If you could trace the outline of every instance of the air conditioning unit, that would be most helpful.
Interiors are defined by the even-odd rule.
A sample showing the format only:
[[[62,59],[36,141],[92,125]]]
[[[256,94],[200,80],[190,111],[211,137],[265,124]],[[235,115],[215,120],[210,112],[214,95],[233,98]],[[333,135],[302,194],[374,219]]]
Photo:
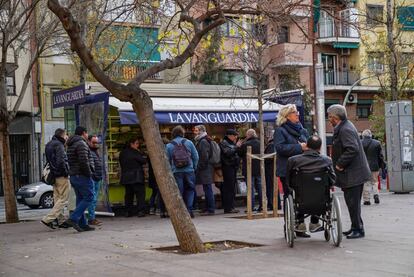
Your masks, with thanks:
[[[349,48],[341,48],[341,55],[346,56],[347,56],[351,54],[351,49]]]
[[[357,102],[357,94],[350,94],[349,96],[348,94],[347,103],[353,104],[356,104]]]

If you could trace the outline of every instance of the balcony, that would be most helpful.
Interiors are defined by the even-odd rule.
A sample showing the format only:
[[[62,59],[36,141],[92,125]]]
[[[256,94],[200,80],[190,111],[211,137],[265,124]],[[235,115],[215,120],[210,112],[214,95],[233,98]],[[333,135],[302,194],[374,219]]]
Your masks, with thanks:
[[[318,24],[318,38],[317,42],[321,44],[329,44],[336,48],[358,48],[360,41],[360,36],[357,27],[357,13],[356,9],[348,9],[340,12],[340,20],[336,20],[326,13],[321,13],[321,19]]]
[[[268,57],[272,59],[272,68],[283,67],[303,67],[312,66],[312,45],[303,43],[282,43],[280,44],[275,44],[271,46],[268,50]]]
[[[350,86],[356,82],[359,78],[359,73],[352,71],[342,71],[328,70],[324,70],[324,85],[327,86]]]
[[[142,72],[151,66],[157,63],[158,62],[140,62],[136,63],[130,62],[118,62],[111,67],[110,72],[110,76],[115,79],[121,81],[129,81],[133,79],[141,72]],[[157,73],[149,77],[146,81],[149,82],[161,82],[163,79],[161,73]]]

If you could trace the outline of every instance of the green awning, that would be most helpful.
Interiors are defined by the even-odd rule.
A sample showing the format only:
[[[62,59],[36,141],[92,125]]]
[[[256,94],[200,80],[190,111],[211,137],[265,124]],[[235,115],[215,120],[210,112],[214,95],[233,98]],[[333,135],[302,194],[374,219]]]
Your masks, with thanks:
[[[334,42],[333,45],[334,48],[343,48],[358,49],[359,47],[359,43],[347,42]]]

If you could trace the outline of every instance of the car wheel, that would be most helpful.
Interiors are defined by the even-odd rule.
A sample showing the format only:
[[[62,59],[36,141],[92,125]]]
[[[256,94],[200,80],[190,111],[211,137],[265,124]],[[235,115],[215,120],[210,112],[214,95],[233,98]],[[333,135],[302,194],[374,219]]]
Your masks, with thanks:
[[[40,200],[40,205],[44,208],[52,208],[54,204],[53,195],[53,193],[52,192],[48,192],[44,194],[43,194]]]
[[[38,209],[39,207],[39,205],[29,205],[28,204],[29,208],[34,209]]]

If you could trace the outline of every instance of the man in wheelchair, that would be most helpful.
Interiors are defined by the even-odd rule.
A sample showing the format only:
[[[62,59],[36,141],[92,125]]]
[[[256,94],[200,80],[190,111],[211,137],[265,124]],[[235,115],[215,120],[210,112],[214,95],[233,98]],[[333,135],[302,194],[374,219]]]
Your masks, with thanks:
[[[310,176],[317,176],[317,180],[324,176],[323,182],[327,183],[328,186],[327,191],[334,185],[336,177],[333,167],[332,161],[328,156],[322,155],[319,153],[322,143],[321,138],[313,134],[307,141],[307,150],[302,154],[291,157],[288,159],[287,166],[286,183],[288,184],[290,191],[284,193],[292,194],[294,190],[298,194],[295,190],[300,182],[305,182],[304,185],[307,186],[309,181],[309,186],[318,185],[308,179],[304,178],[305,175]],[[308,238],[311,236],[306,233],[307,229],[304,221],[305,217],[301,211],[296,212],[297,224],[295,228],[296,236]],[[322,214],[312,214],[309,226],[309,232],[316,232],[325,230],[319,222],[319,218]],[[319,202],[324,200],[312,198],[314,201]],[[311,190],[305,190],[309,193],[312,193],[312,188],[308,188]],[[315,203],[319,206],[323,205],[325,203]]]

